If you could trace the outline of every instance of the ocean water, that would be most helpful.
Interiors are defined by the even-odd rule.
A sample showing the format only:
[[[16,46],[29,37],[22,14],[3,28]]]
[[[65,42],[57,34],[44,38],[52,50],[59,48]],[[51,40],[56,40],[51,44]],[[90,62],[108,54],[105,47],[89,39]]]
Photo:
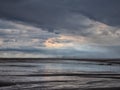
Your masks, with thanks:
[[[85,73],[90,72],[88,73],[93,72],[107,72],[116,73],[120,73],[120,65],[114,64],[113,65],[103,64],[96,62],[79,61],[63,60],[59,61],[55,61],[49,60],[51,61],[47,61],[33,62],[12,62],[4,63],[0,63],[0,70],[7,71],[18,71],[16,72],[21,71],[26,71],[30,72],[35,71],[43,71],[45,74],[45,72],[54,71],[53,73],[62,72],[67,72],[65,73],[74,72],[87,72]]]
[[[120,84],[120,65],[118,64],[111,64],[96,62],[84,61],[66,60],[42,60],[38,61],[31,61],[23,62],[18,61],[14,62],[1,62],[0,65],[0,90],[54,90],[58,89],[60,90],[65,89],[69,90],[70,89],[80,89],[99,88],[108,88],[112,87],[119,88]]]

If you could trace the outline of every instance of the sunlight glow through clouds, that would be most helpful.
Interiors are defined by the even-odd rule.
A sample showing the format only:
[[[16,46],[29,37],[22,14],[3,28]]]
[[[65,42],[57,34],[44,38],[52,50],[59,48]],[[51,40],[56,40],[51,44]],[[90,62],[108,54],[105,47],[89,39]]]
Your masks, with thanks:
[[[15,22],[4,20],[0,20],[0,24],[3,24],[1,28],[0,26],[0,57],[42,57],[49,56],[47,57],[62,56],[71,56],[72,53],[74,57],[74,55],[77,56],[81,55],[85,56],[87,55],[92,57],[92,55],[97,54],[98,56],[100,55],[96,53],[104,53],[111,52],[109,48],[106,47],[106,46],[118,45],[120,44],[119,40],[119,28],[117,28],[98,22],[91,21],[90,23],[94,24],[92,26],[92,27],[87,28],[81,31],[82,30],[75,30],[77,33],[72,33],[71,30],[67,29],[66,30],[66,31],[60,29],[57,31],[60,31],[59,34],[56,34],[54,29],[52,32],[47,31],[49,30],[47,29],[43,29],[43,28],[25,24],[21,22]],[[83,32],[87,34],[88,35],[82,35]],[[105,48],[104,45],[105,45],[106,45]]]
[[[70,47],[74,47],[75,45],[76,44],[80,44],[78,45],[82,44],[85,44],[87,41],[84,37],[80,36],[73,36],[75,37],[66,35],[60,35],[59,37],[49,38],[45,41],[44,45],[48,48],[61,48]]]

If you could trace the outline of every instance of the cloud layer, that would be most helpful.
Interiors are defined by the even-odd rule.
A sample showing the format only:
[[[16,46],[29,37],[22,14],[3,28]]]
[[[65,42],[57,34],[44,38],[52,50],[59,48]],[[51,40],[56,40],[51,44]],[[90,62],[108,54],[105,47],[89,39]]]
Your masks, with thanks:
[[[103,0],[105,1],[97,0],[90,0],[92,1],[86,0],[10,0],[12,1],[6,0],[1,0],[0,3],[0,16],[3,17],[11,19],[24,20],[22,21],[34,22],[44,26],[50,26],[48,27],[57,26],[61,24],[62,24],[62,20],[63,20],[67,17],[65,16],[69,16],[69,14],[74,13],[81,14],[86,16],[90,18],[91,19],[102,22],[109,25],[115,26],[119,26],[120,22],[120,17],[119,19],[120,14],[119,10],[120,6],[120,4],[119,6],[120,1],[116,0]]]
[[[55,57],[68,57],[91,58],[120,58],[119,54],[120,52],[120,18],[119,7],[120,7],[119,3],[120,1],[116,0],[103,0],[105,1],[99,0],[46,0],[1,0],[0,3],[0,57]]]
[[[84,35],[80,34],[82,33],[76,30],[77,33],[78,34],[69,32],[70,31],[66,29],[56,30],[52,31],[52,32],[47,29],[45,29],[29,25],[22,22],[17,22],[2,20],[0,20],[0,25],[2,25],[0,28],[0,56],[3,57],[70,57],[89,58],[98,58],[96,57],[103,58],[112,58],[119,57],[119,55],[118,53],[120,52],[119,48],[119,44],[117,40],[119,40],[115,33],[112,33],[114,35],[109,34],[105,36],[107,38],[103,40],[102,40],[104,36],[104,35],[100,28],[100,30],[101,32],[97,32],[96,30],[100,31],[97,25],[85,30],[85,32],[88,32],[92,30],[90,29],[94,30],[94,32],[90,32],[90,34]],[[114,43],[109,45],[109,38],[113,39],[114,36],[114,40],[111,42],[116,42]],[[108,33],[107,29],[113,27],[108,26],[104,26],[108,28],[106,29],[105,29]],[[101,43],[96,41],[99,39],[100,42],[101,40]],[[57,32],[60,31],[59,34],[54,32]],[[103,42],[106,41],[108,42]]]

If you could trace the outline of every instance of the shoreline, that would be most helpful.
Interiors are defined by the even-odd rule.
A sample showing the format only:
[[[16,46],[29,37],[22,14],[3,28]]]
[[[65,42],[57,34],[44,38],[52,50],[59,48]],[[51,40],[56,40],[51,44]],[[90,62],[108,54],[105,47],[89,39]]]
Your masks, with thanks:
[[[45,60],[46,61],[52,61],[56,60],[59,61],[63,60],[76,61],[80,61],[93,62],[107,63],[109,64],[107,65],[116,64],[120,64],[120,59],[78,59],[74,58],[76,59],[72,58],[0,58],[0,63],[3,62],[20,62],[18,61],[23,62],[30,62],[28,61],[32,62],[36,62],[39,61],[37,62]]]
[[[45,59],[39,58],[36,59],[32,58],[24,58],[26,59],[20,58],[7,58],[1,59],[0,57],[0,69],[1,67],[0,74],[0,90],[120,90],[120,73],[108,72],[102,71],[98,72],[88,71],[83,72],[80,70],[75,70],[81,65],[78,65],[74,71],[74,69],[69,71],[69,67],[65,69],[63,68],[62,64],[65,64],[66,67],[67,63],[71,65],[72,64],[79,64],[79,60],[81,64],[83,60],[84,61],[89,63],[88,64],[92,62],[97,62],[97,65],[102,65],[103,68],[104,64],[108,66],[115,66],[117,65],[113,65],[115,61],[113,60],[95,60],[87,59],[89,60],[81,59],[61,59],[53,58],[55,59],[47,58],[43,58]],[[57,65],[58,66],[54,66],[57,68],[52,68],[56,63]],[[59,63],[61,63],[60,68],[58,68],[59,67]],[[116,62],[118,65],[117,61]]]

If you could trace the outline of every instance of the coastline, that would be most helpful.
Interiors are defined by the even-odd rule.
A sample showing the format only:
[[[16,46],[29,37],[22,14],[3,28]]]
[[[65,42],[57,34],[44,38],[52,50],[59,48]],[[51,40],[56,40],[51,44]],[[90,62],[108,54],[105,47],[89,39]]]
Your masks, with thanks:
[[[93,71],[87,72],[89,71],[84,72],[78,69],[77,71],[76,69],[81,67],[82,63],[84,65],[89,65],[89,64],[93,65],[106,66],[116,66],[116,63],[112,63],[114,60],[108,60],[105,62],[98,60],[96,64],[95,60],[91,61],[92,60],[79,60],[60,59],[56,60],[58,59],[36,59],[30,58],[32,59],[27,58],[25,59],[0,59],[0,90],[119,90],[120,88],[120,73],[109,72],[103,71],[95,72],[97,71]],[[74,66],[76,66],[76,68],[72,70],[71,69],[74,68],[72,65],[71,68],[67,65],[71,65],[74,64]],[[109,62],[111,62],[111,63],[110,65]],[[66,66],[65,68],[63,67]]]

